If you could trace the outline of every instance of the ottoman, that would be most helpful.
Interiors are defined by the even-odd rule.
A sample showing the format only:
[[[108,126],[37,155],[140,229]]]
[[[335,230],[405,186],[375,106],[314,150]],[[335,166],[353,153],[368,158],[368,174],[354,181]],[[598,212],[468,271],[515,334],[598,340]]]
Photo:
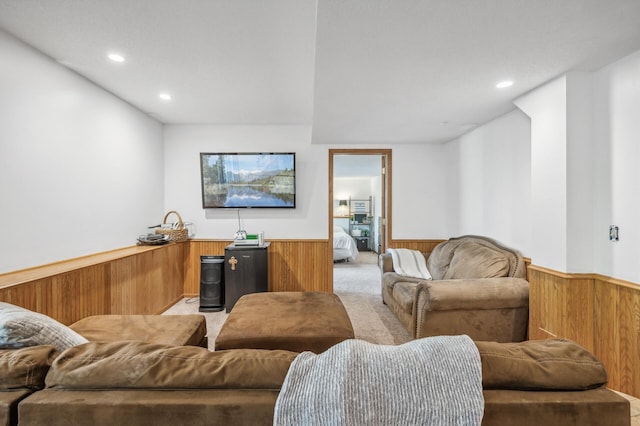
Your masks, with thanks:
[[[215,350],[246,348],[261,349],[279,349],[297,352],[309,351],[319,353],[344,340],[354,338],[353,327],[345,309],[339,298],[334,293],[308,292],[261,292],[242,296],[235,305],[222,327],[215,341]]]
[[[206,318],[202,315],[196,314],[194,315],[97,315],[84,318],[69,326],[73,330],[90,341],[99,341],[136,340],[145,342],[178,346],[198,346],[207,347],[207,337]]]

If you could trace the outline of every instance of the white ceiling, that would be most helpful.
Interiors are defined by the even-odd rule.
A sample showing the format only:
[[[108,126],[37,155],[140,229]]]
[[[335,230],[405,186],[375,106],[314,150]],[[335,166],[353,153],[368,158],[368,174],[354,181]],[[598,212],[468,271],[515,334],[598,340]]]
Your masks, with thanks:
[[[0,27],[164,123],[259,124],[294,124],[311,125],[313,143],[353,144],[360,143],[435,143],[449,140],[513,109],[512,99],[561,74],[573,70],[591,71],[640,49],[640,0],[169,0],[0,0]],[[113,50],[122,53],[128,59],[122,64],[111,63],[105,55]],[[505,78],[516,82],[510,89],[497,90],[494,85]],[[173,101],[163,102],[156,97],[161,90],[173,94]]]

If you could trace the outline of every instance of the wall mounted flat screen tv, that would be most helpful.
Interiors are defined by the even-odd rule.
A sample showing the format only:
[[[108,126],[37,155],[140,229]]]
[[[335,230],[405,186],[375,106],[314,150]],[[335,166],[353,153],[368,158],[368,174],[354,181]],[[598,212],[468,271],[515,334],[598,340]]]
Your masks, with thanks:
[[[202,198],[203,208],[295,208],[296,195],[295,174],[295,153],[200,153]]]

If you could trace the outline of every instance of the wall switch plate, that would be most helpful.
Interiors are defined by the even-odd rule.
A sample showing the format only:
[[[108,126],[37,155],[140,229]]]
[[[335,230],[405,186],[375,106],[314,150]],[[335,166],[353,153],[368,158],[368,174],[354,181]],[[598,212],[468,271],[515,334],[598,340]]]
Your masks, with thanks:
[[[619,241],[619,230],[618,226],[612,225],[610,225],[609,230],[609,240],[612,241]]]

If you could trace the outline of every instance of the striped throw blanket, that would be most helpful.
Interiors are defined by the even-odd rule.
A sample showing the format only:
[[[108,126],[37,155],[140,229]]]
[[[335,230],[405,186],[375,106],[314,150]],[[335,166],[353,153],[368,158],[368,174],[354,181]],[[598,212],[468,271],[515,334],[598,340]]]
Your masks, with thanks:
[[[481,425],[484,405],[480,356],[476,346],[469,337],[464,336],[442,336],[419,339],[397,346],[377,345],[360,340],[346,340],[317,355],[310,352],[303,352],[293,361],[284,382],[275,406],[274,426],[294,426],[409,425],[462,426]]]
[[[417,250],[404,249],[400,248],[401,249],[388,249],[388,251],[391,255],[395,272],[400,275],[425,279],[433,279],[427,268],[424,256]]]

